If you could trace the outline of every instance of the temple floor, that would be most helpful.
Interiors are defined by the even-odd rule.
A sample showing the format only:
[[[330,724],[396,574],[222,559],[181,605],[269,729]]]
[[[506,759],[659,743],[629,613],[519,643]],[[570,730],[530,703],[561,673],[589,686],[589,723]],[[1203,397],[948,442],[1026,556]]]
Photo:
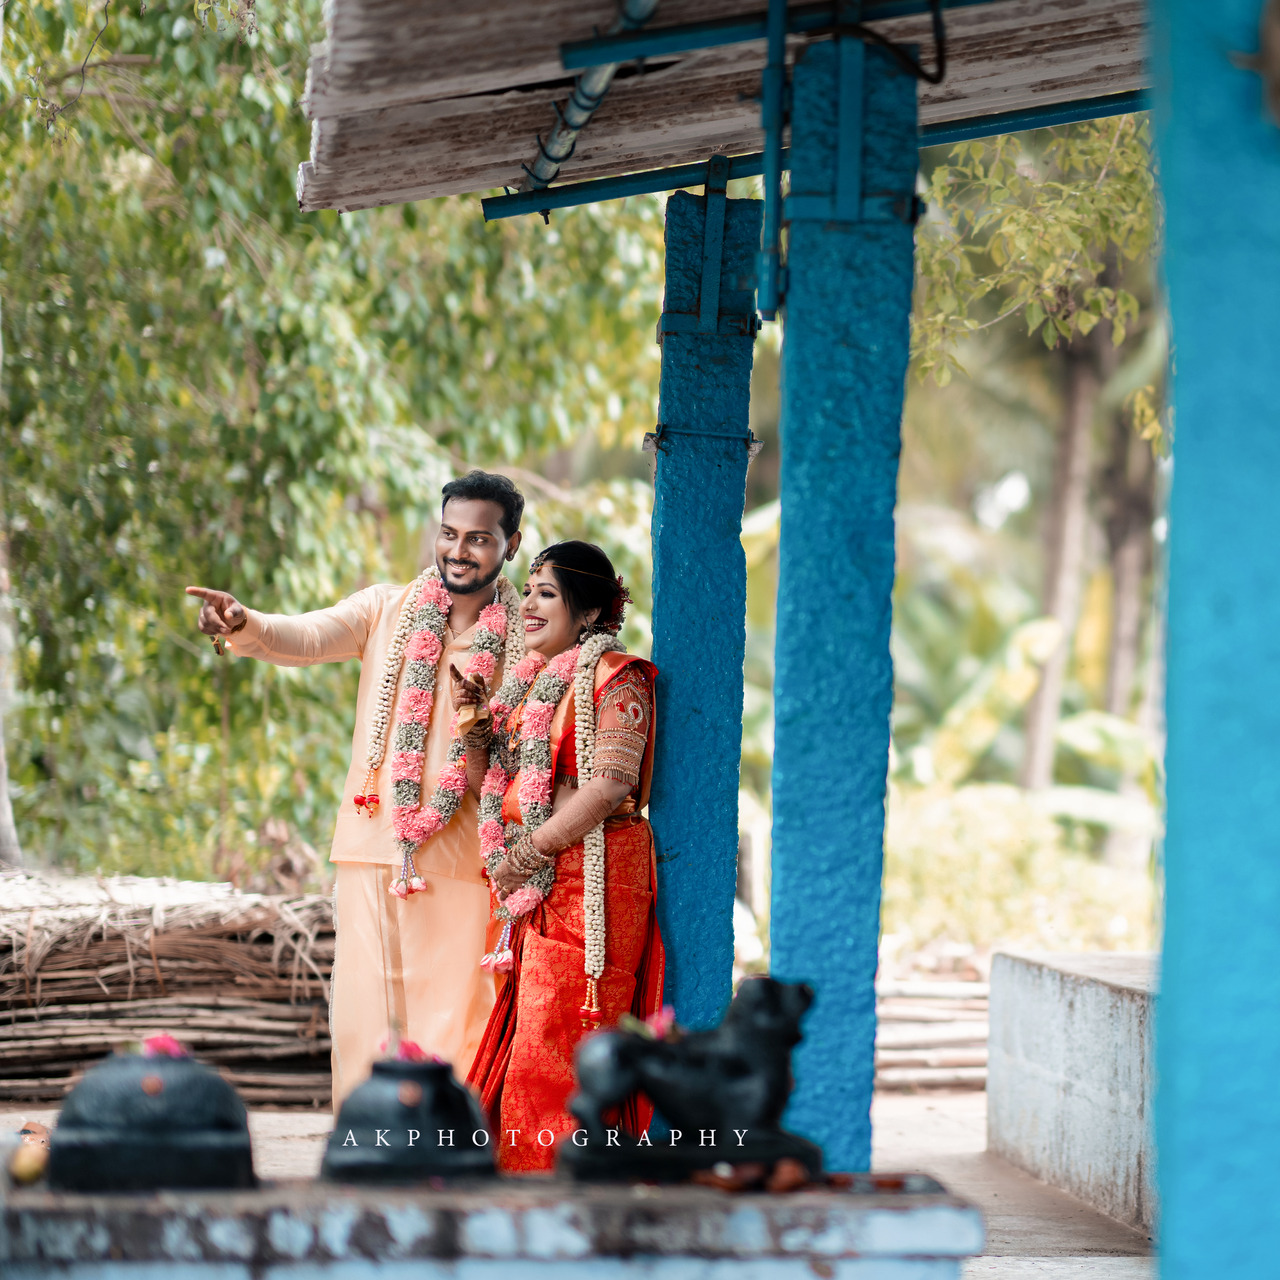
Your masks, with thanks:
[[[986,1092],[876,1093],[873,1105],[873,1166],[880,1170],[915,1169],[933,1174],[951,1191],[980,1207],[987,1225],[986,1254],[966,1264],[965,1280],[1150,1280],[1155,1273],[1148,1236],[1102,1214],[1067,1193],[1046,1184],[986,1151]]]
[[[878,1094],[874,1102],[874,1167],[883,1170],[921,1170],[934,1175],[950,1190],[978,1205],[987,1223],[987,1252],[966,1264],[965,1280],[1150,1280],[1154,1275],[1148,1238],[986,1152],[986,1093],[978,1091]],[[332,1120],[325,1112],[254,1110],[250,1117],[257,1171],[265,1180],[315,1177]],[[57,1110],[9,1108],[0,1111],[0,1130],[16,1128],[22,1117],[53,1125]]]

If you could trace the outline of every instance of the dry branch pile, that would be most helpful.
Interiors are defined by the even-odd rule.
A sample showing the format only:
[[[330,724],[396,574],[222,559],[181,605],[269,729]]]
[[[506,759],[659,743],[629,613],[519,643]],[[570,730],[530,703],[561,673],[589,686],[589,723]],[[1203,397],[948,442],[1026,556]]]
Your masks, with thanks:
[[[331,902],[323,895],[284,897],[238,893],[226,885],[133,878],[57,880],[18,873],[0,875],[0,1101],[59,1100],[92,1062],[118,1047],[163,1031],[176,1037],[200,1059],[217,1066],[250,1104],[328,1106],[330,1089],[327,1003],[334,942]]]
[[[877,1031],[875,1053],[875,1089],[913,1091],[931,1088],[985,1089],[987,1076],[988,1008],[989,987],[986,982],[883,979],[877,983]]]

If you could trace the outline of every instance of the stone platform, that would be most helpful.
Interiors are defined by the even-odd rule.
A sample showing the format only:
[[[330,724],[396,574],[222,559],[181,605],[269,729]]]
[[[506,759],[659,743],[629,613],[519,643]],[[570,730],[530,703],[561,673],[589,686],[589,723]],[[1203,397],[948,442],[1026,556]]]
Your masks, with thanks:
[[[1090,953],[1086,954],[995,955],[991,976],[988,1096],[988,1144],[990,1151],[1131,1227],[1152,1234],[1156,1219],[1153,1140],[1151,1130],[1152,1060],[1156,967],[1152,954]]]
[[[983,1231],[979,1212],[922,1175],[863,1175],[853,1189],[806,1191],[787,1195],[733,1194],[697,1187],[572,1188],[551,1179],[496,1183],[455,1190],[338,1188],[317,1183],[267,1184],[257,1192],[94,1196],[9,1189],[0,1218],[0,1272],[8,1280],[132,1280],[141,1276],[167,1280],[337,1280],[451,1277],[455,1280],[566,1276],[765,1280],[810,1280],[815,1276],[848,1280],[955,1280],[965,1257],[982,1252]]]

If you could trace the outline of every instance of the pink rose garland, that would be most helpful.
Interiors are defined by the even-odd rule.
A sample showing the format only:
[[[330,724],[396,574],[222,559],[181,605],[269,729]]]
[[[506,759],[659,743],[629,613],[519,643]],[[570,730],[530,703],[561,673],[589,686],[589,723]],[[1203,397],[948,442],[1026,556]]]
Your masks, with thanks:
[[[392,768],[393,826],[402,860],[400,873],[388,891],[401,899],[427,888],[414,863],[415,849],[445,827],[456,812],[467,789],[465,750],[457,734],[455,717],[445,763],[430,801],[423,803],[421,779],[425,761],[425,744],[433,706],[437,665],[443,650],[443,631],[452,600],[438,577],[427,577],[417,598],[412,632],[404,648],[406,664],[393,741]],[[481,611],[463,675],[491,680],[509,628],[508,605],[494,603]]]

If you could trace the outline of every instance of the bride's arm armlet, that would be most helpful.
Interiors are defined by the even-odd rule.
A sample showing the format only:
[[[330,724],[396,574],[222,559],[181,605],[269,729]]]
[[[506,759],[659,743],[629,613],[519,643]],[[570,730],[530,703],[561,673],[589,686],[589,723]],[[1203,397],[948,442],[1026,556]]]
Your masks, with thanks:
[[[604,688],[598,716],[593,769],[593,778],[608,778],[627,784],[629,789],[639,785],[642,765],[652,721],[652,694],[647,679],[631,667],[626,667]]]
[[[604,690],[598,714],[591,782],[579,788],[562,810],[553,814],[533,835],[534,848],[544,855],[555,853],[578,841],[613,812],[638,784],[652,716],[652,695],[644,677],[625,668]]]

